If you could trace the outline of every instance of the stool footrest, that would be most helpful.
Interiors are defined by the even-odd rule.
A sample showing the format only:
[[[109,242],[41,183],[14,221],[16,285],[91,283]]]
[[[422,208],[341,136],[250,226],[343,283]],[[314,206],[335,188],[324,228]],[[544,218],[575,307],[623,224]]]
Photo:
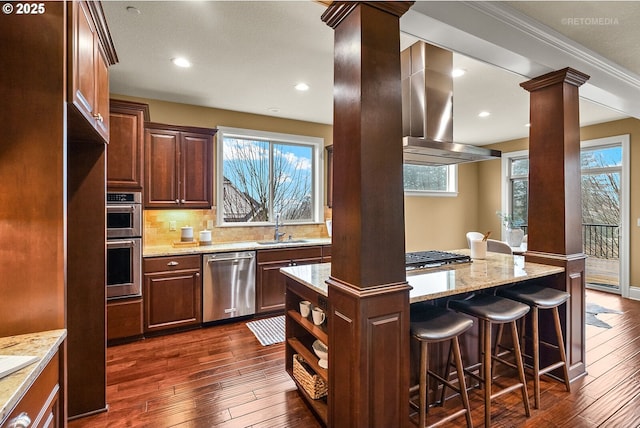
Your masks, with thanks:
[[[521,383],[518,383],[514,384],[504,388],[497,392],[491,394],[491,399],[492,399],[496,398],[520,388],[522,388],[523,384]]]
[[[545,374],[553,370],[564,366],[566,364],[562,361],[560,361],[543,368],[539,369],[539,373],[540,375]]]

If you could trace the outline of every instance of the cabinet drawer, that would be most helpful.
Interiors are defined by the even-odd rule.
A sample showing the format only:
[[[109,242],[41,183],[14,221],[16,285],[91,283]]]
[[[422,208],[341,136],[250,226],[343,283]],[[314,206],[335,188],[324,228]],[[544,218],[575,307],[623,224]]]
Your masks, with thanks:
[[[144,272],[155,272],[172,271],[188,269],[200,269],[200,262],[201,258],[200,255],[192,255],[188,256],[171,256],[152,258],[144,258]]]
[[[59,426],[58,415],[59,368],[59,353],[56,353],[38,377],[13,410],[2,427],[10,426],[11,421],[22,413],[26,413],[31,420],[31,427],[37,428],[47,426],[47,422],[53,422],[53,426]]]
[[[257,253],[257,262],[259,263],[277,261],[285,261],[303,259],[320,258],[322,255],[322,246],[312,246],[310,247],[301,247],[282,249],[277,249],[259,250]]]
[[[108,302],[107,307],[107,340],[119,339],[138,336],[142,336],[143,332],[143,305],[141,297],[132,300]]]

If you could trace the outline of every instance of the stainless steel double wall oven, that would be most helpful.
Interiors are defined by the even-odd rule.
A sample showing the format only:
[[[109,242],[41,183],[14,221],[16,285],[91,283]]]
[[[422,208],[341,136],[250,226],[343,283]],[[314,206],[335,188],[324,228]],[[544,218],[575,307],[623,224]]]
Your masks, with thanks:
[[[143,219],[141,199],[141,192],[124,192],[120,193],[108,192],[106,201],[107,247],[107,299],[141,296],[142,280],[142,237]]]

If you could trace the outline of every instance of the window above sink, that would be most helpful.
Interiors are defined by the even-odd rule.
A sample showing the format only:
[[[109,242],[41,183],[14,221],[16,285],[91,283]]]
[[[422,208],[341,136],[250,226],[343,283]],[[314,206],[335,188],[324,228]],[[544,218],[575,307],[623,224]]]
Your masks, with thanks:
[[[324,140],[320,138],[233,128],[219,127],[217,135],[217,166],[216,170],[217,194],[217,222],[219,226],[250,226],[274,224],[276,213],[280,213],[280,221],[285,224],[316,223],[322,222],[323,173],[322,175]]]

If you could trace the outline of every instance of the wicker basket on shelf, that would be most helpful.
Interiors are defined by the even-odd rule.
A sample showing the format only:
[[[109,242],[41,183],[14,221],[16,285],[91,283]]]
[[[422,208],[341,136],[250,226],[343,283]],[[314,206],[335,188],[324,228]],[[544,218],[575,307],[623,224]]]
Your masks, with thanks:
[[[319,399],[327,395],[328,389],[327,383],[309,367],[302,357],[297,354],[293,354],[293,376],[313,400]]]

